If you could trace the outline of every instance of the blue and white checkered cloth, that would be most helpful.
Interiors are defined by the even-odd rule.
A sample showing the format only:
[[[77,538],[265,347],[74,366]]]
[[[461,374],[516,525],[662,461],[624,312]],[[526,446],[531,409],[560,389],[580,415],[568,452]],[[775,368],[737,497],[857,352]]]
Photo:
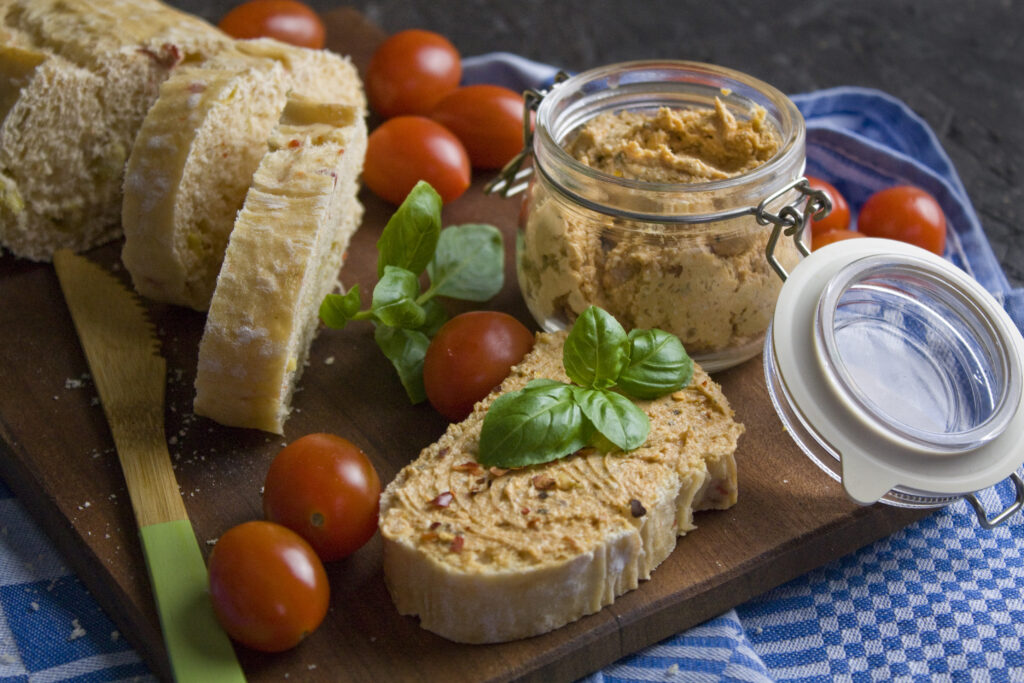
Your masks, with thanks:
[[[705,623],[623,659],[586,679],[586,683],[629,681],[965,680],[1024,681],[1024,514],[991,531],[980,529],[972,509],[961,500],[882,540],[809,573]],[[1024,290],[1010,288],[951,162],[927,124],[897,100],[879,92],[851,87],[793,96],[808,124],[808,172],[833,181],[855,207],[873,191],[898,182],[923,186],[939,199],[950,222],[949,258],[969,272],[1003,304],[1019,327],[1024,329]],[[7,488],[0,483],[0,681],[110,681],[150,677],[146,667]],[[465,60],[466,81],[504,84],[519,90],[549,83],[556,69],[511,55],[495,54]],[[1005,481],[978,496],[989,511],[1001,510],[1013,501],[1013,487]]]

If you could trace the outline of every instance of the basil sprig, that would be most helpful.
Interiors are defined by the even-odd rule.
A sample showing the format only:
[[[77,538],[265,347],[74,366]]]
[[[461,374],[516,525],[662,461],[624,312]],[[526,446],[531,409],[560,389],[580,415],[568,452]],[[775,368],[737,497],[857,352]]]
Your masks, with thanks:
[[[370,307],[363,310],[358,283],[343,294],[328,294],[321,303],[318,314],[327,327],[341,329],[354,320],[370,320],[375,326],[374,340],[394,367],[411,402],[418,403],[426,399],[422,375],[423,362],[430,339],[448,318],[445,308],[435,297],[440,296],[478,302],[489,300],[500,291],[504,282],[504,251],[502,235],[496,227],[484,224],[470,224],[441,228],[442,201],[439,194],[427,183],[420,180],[388,221],[378,240],[378,281],[373,290]],[[421,292],[421,276],[425,271],[430,285]]]
[[[569,455],[587,446],[628,451],[643,445],[651,427],[647,415],[631,398],[654,399],[687,386],[692,378],[694,364],[677,337],[661,330],[634,330],[627,334],[615,318],[601,308],[591,306],[578,317],[564,343],[563,364],[571,384],[543,378],[532,380],[521,390],[501,395],[490,406],[482,425],[478,460],[482,465],[510,468],[549,462]]]

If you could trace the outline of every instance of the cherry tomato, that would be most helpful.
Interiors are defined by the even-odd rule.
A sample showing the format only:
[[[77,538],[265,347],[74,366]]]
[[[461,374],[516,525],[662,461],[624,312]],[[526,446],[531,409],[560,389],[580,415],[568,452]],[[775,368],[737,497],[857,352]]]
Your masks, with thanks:
[[[446,204],[462,195],[471,183],[471,166],[465,148],[455,135],[439,123],[423,116],[399,116],[386,121],[376,128],[369,136],[363,174],[364,183],[380,197],[394,204],[400,204],[419,180],[424,180],[431,184]]]
[[[808,183],[811,188],[825,192],[829,197],[832,203],[832,209],[826,217],[819,220],[811,218],[812,243],[821,234],[834,230],[846,230],[850,228],[851,215],[848,203],[841,193],[831,184],[819,178],[807,176]]]
[[[444,37],[431,31],[411,29],[395,34],[383,42],[374,53],[367,69],[365,83],[368,99],[375,112],[386,118],[406,114],[427,115],[438,101],[457,87],[462,75],[461,58],[456,48]]]
[[[867,236],[863,234],[849,229],[836,229],[812,235],[812,251],[818,249],[834,242],[855,238],[862,238]]]
[[[336,560],[355,552],[371,538],[377,528],[381,484],[378,474],[363,451],[346,439],[332,434],[314,433],[297,439],[281,450],[271,463],[265,481],[263,496],[264,513],[267,519],[285,526],[299,534],[309,543],[323,562]]]
[[[471,311],[456,316],[442,326],[431,341],[424,360],[423,373],[425,389],[428,399],[437,411],[452,422],[459,421],[468,416],[476,402],[483,398],[507,376],[511,367],[520,361],[533,347],[534,335],[517,319],[505,313],[489,311]]]
[[[466,147],[472,165],[477,168],[486,169],[501,168],[524,147],[523,130],[524,97],[514,91],[500,86],[481,84],[461,87],[441,99],[431,112],[430,117],[442,124],[454,133]]]
[[[248,647],[265,652],[279,652],[293,647],[322,624],[329,602],[329,583],[324,567],[314,551],[300,536],[285,527],[266,521],[250,521],[231,528],[219,538],[209,558],[209,583],[211,600],[218,620],[231,638]]]
[[[944,254],[946,237],[946,218],[936,199],[926,191],[913,186],[903,185],[885,189],[872,194],[861,208],[857,220],[858,231],[868,236],[890,238],[914,244],[939,255]]]
[[[325,28],[318,14],[305,4],[296,0],[250,0],[229,11],[219,22],[220,29],[234,38],[243,39],[269,37],[298,46],[319,49],[324,46]]]

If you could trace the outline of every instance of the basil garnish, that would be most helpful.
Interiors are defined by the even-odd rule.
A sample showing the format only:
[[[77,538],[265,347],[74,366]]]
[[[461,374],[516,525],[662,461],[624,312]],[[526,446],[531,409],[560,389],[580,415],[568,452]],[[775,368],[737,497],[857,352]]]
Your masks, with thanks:
[[[438,193],[428,183],[421,181],[413,189],[389,220],[378,240],[378,280],[368,309],[361,309],[361,295],[357,284],[344,294],[328,294],[321,303],[318,314],[327,327],[341,329],[354,320],[370,320],[375,326],[375,341],[394,367],[411,401],[417,404],[425,399],[422,376],[422,365],[430,339],[448,318],[445,308],[435,297],[441,296],[472,301],[485,301],[498,293],[504,284],[504,250],[502,236],[497,227],[481,224],[441,227],[442,202]],[[421,292],[420,278],[425,270],[430,285]]]
[[[646,413],[630,398],[653,399],[681,389],[689,384],[693,373],[693,364],[678,338],[661,330],[635,330],[628,334],[613,316],[598,307],[592,306],[580,315],[567,336],[563,350],[563,364],[573,384],[548,379],[532,380],[524,389],[499,396],[489,408],[481,428],[479,460],[482,465],[509,468],[544,463],[567,456],[588,445],[607,450],[610,446],[627,452],[644,444],[651,427]]]

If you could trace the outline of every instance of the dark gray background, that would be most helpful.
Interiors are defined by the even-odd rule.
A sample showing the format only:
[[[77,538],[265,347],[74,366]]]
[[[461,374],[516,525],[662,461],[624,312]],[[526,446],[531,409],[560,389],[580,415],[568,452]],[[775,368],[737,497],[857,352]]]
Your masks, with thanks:
[[[791,94],[840,84],[880,88],[902,99],[927,120],[939,136],[958,169],[997,256],[1014,286],[1024,286],[1024,180],[1021,176],[1021,156],[1024,151],[1024,6],[1015,0],[695,0],[636,2],[605,0],[513,0],[498,3],[481,0],[359,0],[348,2],[388,32],[414,27],[435,30],[449,37],[465,57],[501,49],[572,70],[640,58],[676,58],[711,62],[745,71]],[[236,2],[231,0],[171,0],[173,4],[215,22]],[[329,10],[342,4],[328,0],[306,0],[318,10]]]

